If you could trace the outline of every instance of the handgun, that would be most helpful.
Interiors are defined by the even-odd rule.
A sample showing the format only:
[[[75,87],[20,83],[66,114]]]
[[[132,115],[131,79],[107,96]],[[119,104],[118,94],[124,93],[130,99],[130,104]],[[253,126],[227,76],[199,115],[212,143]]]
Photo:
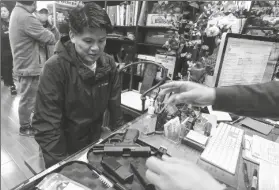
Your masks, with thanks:
[[[135,157],[149,157],[151,154],[151,148],[148,146],[141,146],[137,144],[136,143],[137,140],[139,136],[139,131],[136,129],[128,129],[124,135],[122,139],[118,136],[115,138],[108,139],[108,143],[106,144],[97,144],[92,147],[92,152],[95,154],[104,154],[110,156],[114,156]]]
[[[93,146],[93,153],[96,154],[104,154],[108,156],[114,156],[133,157],[149,157],[151,153],[151,148],[147,146],[143,147],[142,147],[138,145],[132,145],[126,144],[128,145],[114,144],[99,144]]]

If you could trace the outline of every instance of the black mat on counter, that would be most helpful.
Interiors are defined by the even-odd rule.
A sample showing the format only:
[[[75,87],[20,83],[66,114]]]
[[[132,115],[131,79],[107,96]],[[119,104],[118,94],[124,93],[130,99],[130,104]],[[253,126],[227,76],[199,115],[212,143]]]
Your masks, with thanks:
[[[95,189],[102,190],[109,189],[103,184],[104,183],[93,174],[92,169],[96,168],[96,171],[103,172],[104,176],[108,175],[101,164],[102,159],[107,159],[111,158],[118,162],[118,163],[122,165],[123,169],[132,173],[134,173],[130,167],[131,162],[145,179],[145,173],[147,169],[146,165],[145,165],[147,157],[120,157],[108,156],[101,154],[95,154],[91,151],[88,151],[87,157],[88,163],[80,161],[72,161],[65,164],[61,166],[51,173],[59,173],[91,189]],[[111,175],[110,174],[108,179],[112,178],[117,181],[128,189],[137,190],[146,190],[141,184],[139,180],[135,174],[132,181],[124,184]],[[155,152],[159,151],[155,148],[151,146],[151,151]],[[147,146],[143,142],[139,142],[141,146]],[[107,139],[102,143],[106,144],[108,139]]]

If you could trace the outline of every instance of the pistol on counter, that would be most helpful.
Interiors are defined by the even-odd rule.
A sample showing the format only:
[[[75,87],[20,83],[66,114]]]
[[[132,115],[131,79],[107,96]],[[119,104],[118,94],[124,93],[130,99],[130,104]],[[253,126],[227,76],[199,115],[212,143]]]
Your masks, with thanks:
[[[115,136],[110,139],[108,139],[108,143],[104,144],[98,144],[93,146],[92,150],[94,154],[104,154],[110,156],[114,156],[135,157],[149,157],[151,154],[151,148],[148,146],[141,146],[137,144],[136,143],[137,140],[139,136],[139,131],[136,129],[128,129],[122,138],[118,135]]]

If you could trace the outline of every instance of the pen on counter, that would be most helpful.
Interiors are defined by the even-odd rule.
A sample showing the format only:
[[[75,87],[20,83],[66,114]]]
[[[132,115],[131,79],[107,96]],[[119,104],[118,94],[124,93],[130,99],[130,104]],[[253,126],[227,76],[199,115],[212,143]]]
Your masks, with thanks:
[[[245,185],[248,190],[250,185],[249,183],[249,180],[247,167],[246,163],[243,163],[243,167],[244,179]]]
[[[258,185],[258,173],[256,169],[255,169],[253,173],[252,182],[251,186],[251,190],[256,190]]]

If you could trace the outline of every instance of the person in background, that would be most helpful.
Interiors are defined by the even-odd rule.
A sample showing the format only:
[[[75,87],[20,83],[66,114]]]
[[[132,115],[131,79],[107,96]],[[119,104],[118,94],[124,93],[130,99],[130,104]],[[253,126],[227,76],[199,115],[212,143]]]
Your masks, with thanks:
[[[121,84],[120,77],[113,58],[104,52],[107,34],[112,31],[112,26],[106,11],[92,1],[83,7],[79,7],[71,11],[69,18],[70,29],[69,36],[64,36],[56,45],[55,53],[46,63],[40,79],[39,86],[36,98],[35,111],[32,124],[37,132],[35,139],[39,145],[42,151],[46,168],[55,164],[100,138],[103,128],[103,116],[106,109],[110,110],[110,127],[113,130],[123,125],[121,109]]]
[[[36,11],[35,14],[35,15],[42,24],[44,28],[46,28],[51,31],[51,28],[53,33],[55,35],[55,39],[58,41],[60,38],[60,34],[56,26],[53,25],[51,20],[49,16],[49,12],[47,8],[41,8],[41,9]],[[40,52],[40,59],[42,63],[45,63],[54,53],[54,45],[49,45],[41,42],[39,50]]]
[[[19,119],[20,129],[19,128],[20,135],[30,136],[34,136],[35,131],[31,125],[31,115],[35,102],[35,98],[38,86],[39,79],[44,63],[40,60],[39,53],[39,47],[41,43],[52,45],[56,44],[56,39],[52,31],[56,28],[52,27],[50,30],[43,27],[43,26],[36,17],[32,14],[36,9],[36,1],[21,1],[16,3],[16,5],[11,14],[9,29],[10,41],[11,48],[13,57],[14,74],[18,77],[20,98],[18,110],[19,115]]]
[[[9,39],[9,29],[10,13],[7,6],[3,3],[0,4],[1,8],[1,75],[3,78],[4,84],[5,86],[9,86],[10,88],[11,95],[15,95],[17,94],[16,87],[14,83],[13,74],[13,60]]]
[[[195,106],[207,106],[212,105],[215,110],[230,112],[240,115],[247,116],[270,118],[279,120],[279,82],[277,81],[262,84],[246,85],[240,85],[214,88],[210,88],[200,84],[189,82],[178,81],[168,83],[161,86],[162,90],[159,95],[160,96],[173,92],[174,94],[168,99],[168,103],[172,104],[185,103]],[[164,157],[160,160],[154,157],[149,158],[146,163],[148,169],[146,173],[147,179],[161,190],[170,190],[168,189],[183,190],[187,189],[196,190],[224,190],[226,187],[215,180],[210,174],[198,167],[195,163],[185,160],[174,158]]]

